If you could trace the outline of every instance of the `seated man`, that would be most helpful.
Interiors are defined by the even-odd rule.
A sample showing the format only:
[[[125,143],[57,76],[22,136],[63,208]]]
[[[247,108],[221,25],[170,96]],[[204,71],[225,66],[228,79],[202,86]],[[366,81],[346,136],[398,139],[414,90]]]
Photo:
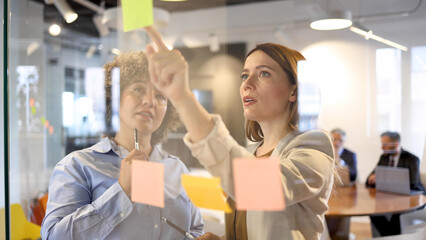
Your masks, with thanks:
[[[350,181],[353,182],[356,180],[357,174],[357,158],[355,153],[345,148],[344,145],[346,137],[346,133],[341,129],[337,128],[331,131],[331,134],[333,138],[333,143],[336,153],[336,159],[340,159],[340,165],[343,166],[347,166],[349,170],[350,177]]]
[[[340,165],[342,167],[347,167],[349,171],[349,177],[347,171],[344,176],[339,170],[343,185],[347,184],[343,178],[348,177],[351,183],[355,181],[357,176],[357,158],[355,153],[345,148],[344,145],[346,137],[346,133],[340,128],[336,128],[330,131],[333,139],[333,143],[335,151],[336,160]],[[350,223],[350,217],[327,217],[326,215],[326,220],[329,233],[331,239],[345,239],[349,235]]]
[[[381,134],[381,140],[383,152],[377,165],[380,166],[386,166],[408,168],[410,175],[410,188],[413,190],[425,190],[420,180],[419,168],[420,162],[419,158],[401,148],[400,143],[400,135],[396,132],[387,131]],[[381,236],[396,235],[401,233],[399,217],[400,214],[391,214],[393,215],[378,216],[370,217],[372,225],[377,229]],[[375,175],[374,170],[368,177],[366,183],[366,187],[375,187]]]

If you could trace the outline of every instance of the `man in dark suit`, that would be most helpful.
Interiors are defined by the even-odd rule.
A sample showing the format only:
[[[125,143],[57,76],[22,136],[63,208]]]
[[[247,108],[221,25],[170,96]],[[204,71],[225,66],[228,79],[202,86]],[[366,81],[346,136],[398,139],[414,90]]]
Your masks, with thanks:
[[[349,170],[350,177],[350,181],[352,182],[356,180],[357,174],[357,158],[355,153],[345,148],[344,145],[346,138],[346,134],[343,130],[339,128],[336,128],[331,131],[331,134],[333,138],[333,143],[336,153],[336,158],[341,160],[340,161],[340,165],[344,167],[345,166],[347,166]]]
[[[355,153],[345,148],[344,145],[346,138],[346,132],[339,128],[336,128],[330,131],[333,139],[333,143],[335,151],[336,160],[342,168],[348,168],[347,170],[345,169],[344,171],[349,171],[350,182],[355,182],[357,175],[357,159]],[[343,236],[348,236],[350,233],[350,217],[327,217],[326,215],[326,220],[328,229],[331,239],[342,239]],[[348,178],[347,173],[341,177],[347,176]]]
[[[410,175],[410,188],[413,190],[418,190],[425,191],[425,190],[420,180],[419,166],[420,162],[419,158],[409,152],[402,149],[400,145],[400,133],[388,131],[381,134],[381,140],[383,152],[377,165],[380,166],[384,166],[408,168]],[[373,226],[380,234],[382,236],[396,235],[401,233],[399,217],[400,214],[395,214],[391,215],[370,217]],[[375,187],[375,175],[374,171],[368,176],[366,183],[366,187]]]

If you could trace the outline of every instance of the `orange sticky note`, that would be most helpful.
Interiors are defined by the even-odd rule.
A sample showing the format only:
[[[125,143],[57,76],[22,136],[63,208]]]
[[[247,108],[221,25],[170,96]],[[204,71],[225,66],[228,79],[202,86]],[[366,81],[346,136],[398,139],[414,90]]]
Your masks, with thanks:
[[[285,203],[281,177],[280,166],[278,158],[266,158],[244,159],[233,159],[233,165],[234,183],[236,202],[236,209],[242,210],[280,211],[285,209]]]
[[[47,120],[46,119],[44,124],[47,129],[49,126],[49,121]]]
[[[164,164],[161,163],[151,162],[140,160],[132,161],[131,197],[132,201],[150,205],[158,207],[164,208]]]
[[[121,0],[123,14],[123,28],[124,32],[130,31],[136,29],[151,25],[154,23],[153,16],[153,0]]]
[[[188,196],[195,206],[209,209],[220,210],[230,214],[231,209],[226,201],[227,195],[220,186],[220,178],[217,177],[209,178],[194,176],[183,174],[181,180],[182,185],[187,193]]]
[[[34,98],[30,98],[29,103],[30,107],[34,107],[34,101],[35,103]]]
[[[49,126],[49,134],[53,134],[54,133],[54,129],[53,126]]]

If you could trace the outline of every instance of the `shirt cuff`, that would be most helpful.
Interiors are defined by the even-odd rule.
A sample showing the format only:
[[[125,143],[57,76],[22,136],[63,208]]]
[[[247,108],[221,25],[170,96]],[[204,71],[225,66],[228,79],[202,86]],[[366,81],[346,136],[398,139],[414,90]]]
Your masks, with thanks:
[[[107,221],[109,225],[113,228],[123,221],[126,217],[130,215],[133,210],[133,204],[126,194],[117,181],[98,198],[92,203],[94,207],[98,210]]]
[[[194,144],[187,133],[183,139],[185,144],[191,151],[193,156],[199,160],[204,166],[208,167],[216,164],[220,161],[224,159],[229,153],[228,148],[232,148],[232,144],[228,144],[229,140],[233,140],[229,133],[229,132],[219,115],[212,115],[214,123],[214,127],[206,137],[195,143]]]

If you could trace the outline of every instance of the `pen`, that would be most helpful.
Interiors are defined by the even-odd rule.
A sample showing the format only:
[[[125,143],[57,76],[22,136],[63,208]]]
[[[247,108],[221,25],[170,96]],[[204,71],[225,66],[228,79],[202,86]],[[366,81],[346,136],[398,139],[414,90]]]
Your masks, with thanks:
[[[135,149],[138,150],[139,150],[138,136],[138,132],[137,129],[134,129],[134,135]]]
[[[166,218],[162,217],[162,220],[165,222],[170,226],[190,239],[196,239],[195,237],[188,232],[187,232],[176,225],[168,220]]]

